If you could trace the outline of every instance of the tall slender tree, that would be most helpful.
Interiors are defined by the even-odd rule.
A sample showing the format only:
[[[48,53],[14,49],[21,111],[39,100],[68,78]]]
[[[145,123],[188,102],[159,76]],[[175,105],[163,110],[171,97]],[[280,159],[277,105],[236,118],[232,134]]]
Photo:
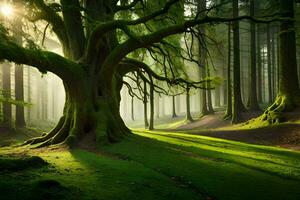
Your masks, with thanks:
[[[224,118],[225,120],[233,118],[232,117],[232,89],[231,72],[231,34],[231,25],[229,22],[228,27],[228,34],[227,32],[228,38],[228,47],[227,64],[227,82],[226,80],[227,86],[227,103],[226,110]]]
[[[254,22],[252,20],[250,23],[250,86],[249,93],[250,91],[249,98],[249,110],[254,111],[259,110],[259,107],[257,97],[257,57],[256,50],[257,52],[256,43],[256,26]],[[254,0],[250,0],[250,16],[253,17],[255,16],[255,5],[256,1]]]
[[[17,101],[21,101],[24,102],[24,72],[23,65],[15,65],[15,98]],[[25,126],[25,119],[24,106],[22,105],[16,105],[15,118],[15,124],[16,128],[21,128]],[[19,31],[13,31],[15,32],[14,37],[15,42],[21,46],[23,45],[23,40],[21,32],[23,27],[22,20],[19,16],[16,16],[14,21],[13,24],[18,30]]]
[[[240,121],[240,113],[246,110],[242,102],[241,94],[240,75],[240,46],[239,21],[234,21],[233,24],[233,75],[233,92],[232,113],[232,123],[236,123]],[[237,18],[239,15],[239,1],[237,0],[233,0],[233,18]]]
[[[6,99],[11,99],[11,64],[6,62],[2,64],[2,81],[3,97]],[[12,106],[8,101],[4,101],[6,102],[3,102],[2,110],[3,116],[3,121],[2,123],[4,127],[11,128],[12,126]]]
[[[191,113],[190,104],[190,87],[188,84],[186,87],[186,121],[188,122],[192,122],[193,120]]]
[[[266,44],[267,42],[267,66],[268,82],[268,103],[272,103],[273,99],[272,98],[272,92],[273,94],[272,87],[272,74],[273,76],[272,69],[272,62],[271,51],[271,31],[270,24],[267,24],[267,39]]]
[[[202,37],[200,38],[198,38],[199,54],[199,60],[200,76],[201,78],[205,78],[206,76],[206,68],[207,50],[205,47],[205,46],[201,40]],[[200,95],[200,111],[202,116],[206,115],[210,112],[208,110],[207,99],[207,91],[202,89],[201,88]],[[206,9],[206,0],[198,0],[197,4],[197,8],[198,12],[200,12],[204,10]],[[205,27],[203,26],[198,26],[198,30],[201,35],[205,35]],[[202,12],[202,15],[206,15],[204,14],[206,13]]]
[[[144,94],[143,98],[144,108],[144,122],[145,128],[148,128],[149,124],[148,119],[148,96],[147,92],[148,94],[147,87],[147,83],[148,82],[144,81]]]

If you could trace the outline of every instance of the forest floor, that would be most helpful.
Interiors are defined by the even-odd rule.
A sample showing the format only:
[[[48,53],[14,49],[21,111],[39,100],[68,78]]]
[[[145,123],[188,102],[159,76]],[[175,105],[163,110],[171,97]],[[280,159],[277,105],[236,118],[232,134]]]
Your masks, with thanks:
[[[281,132],[299,132],[300,126],[295,123],[289,123],[278,126],[252,130],[230,125],[223,122],[213,128],[209,127],[209,122],[221,119],[222,114],[215,113],[217,115],[205,117],[191,125],[185,124],[183,117],[171,120],[160,118],[162,124],[157,123],[159,127],[166,130],[147,131],[140,129],[136,126],[133,134],[120,143],[100,147],[92,152],[84,149],[70,149],[60,146],[56,146],[49,148],[34,149],[15,145],[38,133],[35,131],[18,130],[11,133],[3,133],[0,142],[0,199],[7,200],[21,199],[26,200],[59,199],[90,200],[94,199],[101,200],[155,200],[191,200],[195,199],[206,200],[251,200],[255,199],[270,200],[295,200],[300,199],[300,151],[278,147],[253,144],[249,144],[253,138],[257,137],[253,143],[276,145],[270,138]],[[256,134],[267,134],[265,141],[261,136],[252,136]],[[194,126],[193,130],[187,129],[189,125]],[[202,125],[206,125],[206,129],[201,131]],[[215,138],[217,137],[228,137],[228,139]],[[241,137],[236,135],[247,134]],[[206,123],[200,122],[205,119]]]
[[[288,122],[277,125],[257,128],[252,128],[244,124],[248,120],[260,115],[262,113],[256,112],[242,114],[242,123],[233,126],[230,121],[223,119],[224,112],[220,111],[214,114],[201,117],[194,115],[194,121],[186,123],[184,115],[180,115],[176,118],[172,118],[169,116],[165,116],[155,120],[156,130],[171,132],[175,132],[193,134],[225,139],[255,144],[277,146],[296,150],[300,150],[300,119],[293,116],[300,116],[300,114],[291,113],[286,115],[291,115]],[[136,130],[143,130],[143,121],[136,121],[134,122],[128,122],[129,126]]]
[[[275,147],[261,146],[202,136],[186,134],[156,131],[139,131],[122,142],[117,144],[105,146],[94,152],[77,149],[55,148],[31,149],[24,147],[1,147],[0,152],[0,183],[1,199],[101,199],[125,199],[147,199],[151,200],[170,199],[186,200],[195,199],[251,200],[256,199],[289,200],[300,199],[300,153],[298,152]],[[40,160],[31,156],[38,156],[44,160]]]

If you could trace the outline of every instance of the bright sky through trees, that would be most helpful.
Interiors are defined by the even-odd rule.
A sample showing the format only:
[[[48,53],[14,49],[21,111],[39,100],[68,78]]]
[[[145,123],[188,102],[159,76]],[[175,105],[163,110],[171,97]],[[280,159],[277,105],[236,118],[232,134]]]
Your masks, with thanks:
[[[3,6],[2,4],[0,9],[1,15],[2,15],[6,17],[12,17],[14,12],[13,8],[12,6],[7,4],[3,4]]]

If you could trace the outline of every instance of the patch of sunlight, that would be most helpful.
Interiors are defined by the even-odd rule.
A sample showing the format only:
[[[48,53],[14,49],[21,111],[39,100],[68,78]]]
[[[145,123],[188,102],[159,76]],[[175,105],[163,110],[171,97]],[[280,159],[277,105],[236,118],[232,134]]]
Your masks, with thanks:
[[[187,123],[186,122],[185,120],[180,120],[178,121],[172,122],[164,124],[159,125],[155,126],[160,129],[174,129],[179,127]]]
[[[135,133],[138,135],[154,139],[171,144],[183,146],[190,148],[192,147],[196,149],[196,151],[207,151],[209,156],[211,156],[224,159],[228,159],[232,162],[253,167],[262,170],[274,172],[278,174],[282,174],[289,177],[294,176],[300,179],[300,152],[295,152],[293,151],[275,147],[261,146],[232,141],[204,136],[194,135],[182,133],[176,133],[153,131],[136,131]]]

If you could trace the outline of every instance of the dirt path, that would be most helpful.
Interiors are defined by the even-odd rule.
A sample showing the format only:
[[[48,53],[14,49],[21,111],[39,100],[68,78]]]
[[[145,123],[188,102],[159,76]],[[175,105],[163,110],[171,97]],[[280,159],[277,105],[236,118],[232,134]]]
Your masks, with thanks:
[[[187,133],[207,136],[238,141],[250,143],[255,144],[270,145],[279,146],[296,150],[300,150],[300,124],[294,123],[284,123],[280,125],[272,127],[268,127],[253,129],[241,130],[235,129],[229,130],[231,125],[230,121],[223,121],[223,112],[218,112],[213,115],[209,115],[189,124],[186,124],[171,130],[170,131],[182,132]],[[243,116],[244,121],[259,115],[259,113],[244,113]]]
[[[210,129],[223,127],[227,127],[231,125],[230,121],[227,121],[223,120],[223,112],[218,112],[213,115],[209,115],[205,116],[200,119],[188,124],[185,124],[181,126],[176,128],[176,130],[183,130],[200,129]]]
[[[181,126],[176,128],[176,130],[182,130],[201,129],[212,129],[228,127],[232,125],[230,120],[225,120],[223,119],[224,115],[224,112],[216,112],[215,114],[209,115],[204,116],[198,120],[195,120],[194,122],[187,124],[185,124]],[[242,122],[244,122],[250,119],[258,116],[262,113],[258,112],[255,112],[251,113],[245,112],[247,113],[242,113],[241,119],[242,117]]]

